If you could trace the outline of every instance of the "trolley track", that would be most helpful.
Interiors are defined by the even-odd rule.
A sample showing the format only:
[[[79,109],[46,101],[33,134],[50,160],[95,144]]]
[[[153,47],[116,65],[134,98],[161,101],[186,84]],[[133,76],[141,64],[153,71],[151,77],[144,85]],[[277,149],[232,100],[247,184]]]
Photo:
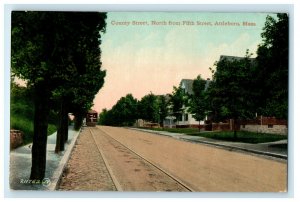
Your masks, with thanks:
[[[149,173],[150,177],[151,175],[155,176],[158,175],[160,179],[159,183],[164,184],[170,188],[164,188],[161,190],[155,190],[158,191],[177,191],[192,192],[196,190],[187,185],[181,180],[174,176],[170,173],[144,157],[131,149],[116,139],[112,137],[107,133],[99,128],[94,129],[89,129],[95,143],[105,163],[105,165],[117,190],[120,191],[127,191],[126,183],[122,182],[122,176],[115,171],[118,166],[113,166],[114,163],[110,163],[111,159],[105,155],[110,155],[110,153],[103,151],[104,149],[100,146],[100,142],[107,141],[107,143],[111,144],[121,152],[127,152],[122,156],[132,156],[129,158],[133,160],[127,161],[126,162],[134,161],[138,161],[143,162],[139,164],[147,165],[147,168],[145,172],[151,170],[151,172],[157,172],[155,173]],[[157,186],[158,180],[154,180],[150,182],[153,187]],[[162,179],[166,179],[167,178],[167,182],[163,182]],[[152,191],[150,190],[144,190],[140,187],[143,191]],[[145,169],[145,165],[144,168],[142,167],[141,169]],[[100,134],[94,134],[96,133],[102,133]],[[135,170],[141,170],[136,168]],[[134,191],[140,191],[139,189]],[[102,139],[105,138],[106,140]]]
[[[93,133],[92,130],[89,130],[92,136],[96,146],[97,146],[97,148],[104,162],[106,168],[114,185],[117,191],[123,191],[122,187],[121,186],[116,178],[113,173],[110,167],[106,158],[103,154],[103,153],[99,147],[96,141]]]

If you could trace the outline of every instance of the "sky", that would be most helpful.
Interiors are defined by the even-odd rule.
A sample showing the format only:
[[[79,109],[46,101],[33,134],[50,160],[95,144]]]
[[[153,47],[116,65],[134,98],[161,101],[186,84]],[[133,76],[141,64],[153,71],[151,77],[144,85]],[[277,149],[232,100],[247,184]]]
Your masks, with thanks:
[[[261,34],[266,18],[269,13],[210,13],[190,12],[186,13],[168,12],[109,12],[107,15],[107,23],[106,32],[102,35],[101,54],[102,68],[106,70],[106,74],[104,86],[99,91],[94,100],[94,105],[93,109],[100,112],[105,108],[109,109],[122,97],[130,93],[136,98],[140,100],[143,96],[151,92],[157,95],[172,93],[173,86],[178,86],[182,79],[193,79],[200,75],[205,79],[213,77],[208,67],[213,67],[214,62],[220,58],[220,55],[241,56],[245,56],[246,49],[250,50],[254,58],[258,46],[262,41]],[[242,23],[247,22],[247,27]]]

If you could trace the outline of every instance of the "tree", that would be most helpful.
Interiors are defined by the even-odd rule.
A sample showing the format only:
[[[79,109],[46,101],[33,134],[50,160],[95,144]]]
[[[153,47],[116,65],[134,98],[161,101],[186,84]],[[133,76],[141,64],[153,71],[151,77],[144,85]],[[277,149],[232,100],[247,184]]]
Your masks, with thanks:
[[[181,116],[183,111],[183,106],[187,103],[186,96],[184,91],[185,90],[180,87],[182,86],[176,87],[174,85],[172,94],[170,96],[171,109],[172,113],[176,118],[178,121],[179,116]]]
[[[86,65],[86,60],[79,61],[82,55],[79,56],[81,47],[88,54],[94,47],[99,50],[100,38],[100,31],[104,29],[105,25],[106,14],[96,13],[89,13],[84,15],[84,13],[64,12],[12,12],[12,70],[13,74],[20,78],[28,81],[28,85],[34,89],[35,108],[34,121],[34,134],[32,150],[32,166],[30,179],[42,180],[44,178],[46,161],[47,129],[50,106],[49,107],[50,98],[54,96],[59,97],[63,95],[68,95],[68,89],[76,76],[87,73],[91,76],[82,81],[77,76],[79,85],[89,80],[93,85],[102,80],[104,73],[90,72],[82,65]],[[90,70],[100,69],[101,64],[99,60],[98,63],[94,63]],[[94,51],[87,60],[98,60],[100,56],[91,58],[97,54]],[[85,44],[89,41],[92,43],[92,47],[87,47],[91,44]],[[88,32],[92,32],[92,34],[86,36]],[[88,31],[81,31],[86,29],[90,30]],[[86,54],[82,57],[86,59]],[[62,96],[62,100],[66,100]],[[60,113],[62,117],[64,113]]]
[[[164,120],[168,115],[168,108],[169,104],[168,106],[169,102],[168,104],[166,97],[167,96],[161,95],[159,96],[158,97],[158,104],[159,116],[159,120],[161,127],[163,126],[163,122]]]
[[[139,112],[139,118],[155,123],[158,123],[159,121],[159,108],[157,96],[153,95],[155,94],[150,93],[150,94],[144,96],[138,104]]]
[[[101,125],[109,125],[108,122],[108,111],[105,107],[99,115],[98,124]]]
[[[277,14],[277,19],[270,16],[267,17],[263,31],[261,35],[264,42],[260,44],[257,50],[257,60],[258,64],[256,72],[256,83],[256,87],[259,91],[258,102],[259,113],[269,116],[274,116],[278,118],[282,118],[287,119],[288,115],[288,57],[289,53],[288,48],[289,39],[288,34],[289,34],[288,15],[286,14]]]
[[[113,111],[116,116],[116,118],[115,116],[118,125],[121,126],[129,126],[133,125],[137,117],[137,99],[136,99],[131,95],[133,94],[127,94],[126,96],[121,98],[116,104],[113,108]]]
[[[117,102],[112,108],[111,110],[103,109],[103,110],[100,114],[99,119],[99,123],[103,125],[122,126],[132,126],[137,118],[137,105],[138,101],[131,95],[133,94],[128,94],[124,97],[121,97]]]
[[[250,55],[247,50],[245,58],[225,58],[227,57],[222,58],[217,62],[215,63],[216,69],[213,76],[213,82],[210,86],[208,92],[210,103],[211,110],[214,114],[219,120],[231,119],[232,118],[234,122],[234,137],[236,137],[236,122],[240,119],[253,118],[255,115],[255,107],[254,103],[255,97],[255,92],[252,88],[255,81],[251,78],[254,78],[255,63],[253,59],[250,59]]]
[[[195,120],[199,121],[199,131],[200,129],[200,121],[205,119],[207,108],[205,100],[205,92],[206,80],[202,79],[201,76],[202,75],[198,75],[196,79],[194,79],[193,84],[193,93],[194,94],[190,95],[190,100],[188,106],[188,111],[193,114],[192,115]]]

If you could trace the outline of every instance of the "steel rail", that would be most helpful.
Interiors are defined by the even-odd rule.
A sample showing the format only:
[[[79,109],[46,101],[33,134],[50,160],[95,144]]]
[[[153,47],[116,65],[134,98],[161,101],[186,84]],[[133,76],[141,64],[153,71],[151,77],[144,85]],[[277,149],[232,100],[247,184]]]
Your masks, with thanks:
[[[89,130],[90,132],[96,145],[99,152],[102,158],[107,169],[111,179],[114,185],[118,192],[119,191],[123,191],[123,190],[120,184],[113,173],[112,169],[111,169],[105,156],[99,147],[95,139],[94,134],[90,128]]]

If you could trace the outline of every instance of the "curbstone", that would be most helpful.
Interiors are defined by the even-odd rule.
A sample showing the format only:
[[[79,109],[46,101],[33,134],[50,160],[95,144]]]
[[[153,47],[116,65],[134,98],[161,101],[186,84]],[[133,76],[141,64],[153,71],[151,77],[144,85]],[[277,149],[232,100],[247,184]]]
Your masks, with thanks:
[[[81,131],[81,129],[79,129],[76,133],[71,141],[72,142],[68,145],[67,149],[64,154],[62,158],[59,163],[58,167],[54,172],[51,178],[51,183],[47,188],[47,190],[51,191],[55,191],[57,188],[61,179],[63,172],[71,155],[71,153],[73,149],[79,135]]]

